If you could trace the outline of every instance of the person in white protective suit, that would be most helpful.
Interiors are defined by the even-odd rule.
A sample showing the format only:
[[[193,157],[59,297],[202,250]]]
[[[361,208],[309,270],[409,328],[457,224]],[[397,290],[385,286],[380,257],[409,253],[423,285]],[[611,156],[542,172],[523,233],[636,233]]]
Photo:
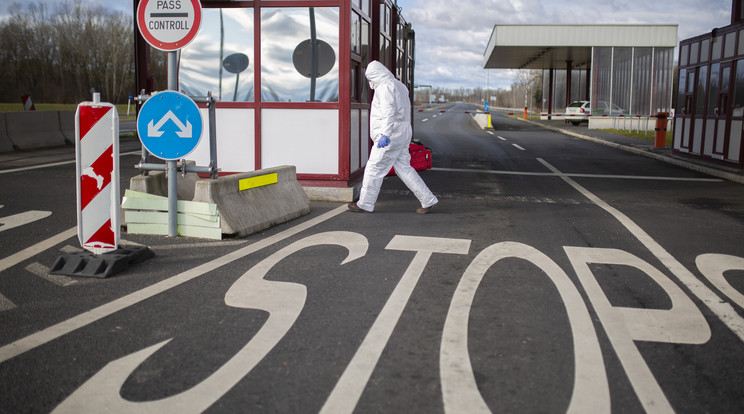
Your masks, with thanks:
[[[359,201],[348,204],[348,209],[354,212],[373,212],[375,203],[378,197],[383,180],[393,166],[397,175],[422,204],[415,212],[422,214],[428,213],[438,200],[410,164],[409,145],[412,137],[411,112],[408,89],[382,64],[377,61],[371,61],[365,73],[371,88],[375,90],[370,112],[370,136],[375,143],[372,149],[364,174]]]

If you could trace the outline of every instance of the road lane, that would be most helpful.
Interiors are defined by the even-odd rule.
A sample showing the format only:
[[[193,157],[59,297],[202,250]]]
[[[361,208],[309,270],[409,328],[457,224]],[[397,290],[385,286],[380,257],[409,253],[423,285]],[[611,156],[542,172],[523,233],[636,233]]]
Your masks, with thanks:
[[[99,316],[0,362],[0,383],[9,390],[0,406],[44,413],[68,404],[78,410],[97,412],[92,400],[77,398],[88,391],[101,405],[125,401],[130,408],[182,412],[174,400],[211,402],[205,412],[318,412],[325,407],[357,412],[456,412],[461,405],[450,396],[473,395],[465,403],[493,412],[552,412],[569,410],[618,411],[736,412],[744,409],[740,360],[744,352],[736,321],[743,314],[739,296],[744,288],[734,275],[744,272],[744,247],[729,241],[744,231],[744,198],[740,186],[537,128],[518,120],[494,115],[494,132],[477,129],[466,105],[454,104],[442,111],[416,112],[416,137],[433,150],[434,169],[421,174],[441,201],[431,215],[415,215],[416,201],[397,177],[386,178],[375,214],[347,214],[339,204],[314,202],[311,216],[247,238],[220,243],[123,234],[123,238],[154,248],[157,257],[112,279],[65,287],[34,281],[25,269],[30,260],[51,260],[59,246],[0,272],[0,291],[18,307],[1,312],[2,346],[92,311]],[[265,305],[249,305],[250,291],[240,288],[248,274],[261,274],[271,285],[305,289],[301,308],[288,292],[260,296],[277,306],[296,306],[281,338],[267,343],[263,356],[246,374],[233,358],[274,325]],[[314,242],[316,238],[341,232],[366,240],[367,250],[355,260],[342,265],[346,249]],[[51,192],[22,201],[0,200],[12,212],[53,202],[68,173],[51,166]],[[29,224],[20,247],[40,241],[46,219]],[[469,245],[458,254],[419,255],[455,240]],[[69,226],[68,207],[53,205],[51,217]],[[237,372],[238,382],[209,380],[224,370]],[[177,275],[194,274],[199,268],[203,274],[158,290]],[[19,228],[0,233],[0,244],[10,246]],[[308,226],[281,239],[278,235],[305,222]],[[21,192],[23,183],[1,189]],[[274,240],[257,251],[248,247]],[[96,311],[119,301],[108,313]]]

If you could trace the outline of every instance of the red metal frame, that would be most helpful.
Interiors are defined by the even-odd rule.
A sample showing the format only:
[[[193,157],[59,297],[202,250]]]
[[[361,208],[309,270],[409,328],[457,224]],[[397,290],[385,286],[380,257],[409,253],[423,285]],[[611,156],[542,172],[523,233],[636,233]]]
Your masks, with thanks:
[[[336,174],[298,174],[297,176],[303,185],[318,185],[330,187],[344,187],[360,179],[363,173],[363,166],[356,171],[351,171],[351,156],[358,156],[361,166],[363,154],[350,154],[351,124],[351,110],[369,109],[369,102],[351,102],[351,25],[352,1],[356,4],[359,0],[291,0],[285,1],[256,0],[252,1],[201,1],[203,8],[254,8],[253,27],[254,32],[253,59],[256,68],[261,68],[261,16],[260,9],[269,7],[273,8],[306,7],[337,7],[339,11],[339,101],[334,103],[274,102],[262,102],[261,97],[261,70],[254,70],[254,88],[257,92],[253,102],[216,102],[216,108],[249,108],[254,110],[254,128],[255,150],[254,169],[262,169],[262,160],[261,113],[263,109],[333,109],[338,111],[338,168]],[[380,60],[380,4],[387,4],[391,10],[390,46],[388,60],[390,70],[395,73],[396,62],[398,11],[390,0],[370,0],[369,60]],[[361,83],[360,88],[366,87],[362,73],[359,77]],[[133,0],[135,9],[139,0]],[[140,62],[143,68],[148,66]]]

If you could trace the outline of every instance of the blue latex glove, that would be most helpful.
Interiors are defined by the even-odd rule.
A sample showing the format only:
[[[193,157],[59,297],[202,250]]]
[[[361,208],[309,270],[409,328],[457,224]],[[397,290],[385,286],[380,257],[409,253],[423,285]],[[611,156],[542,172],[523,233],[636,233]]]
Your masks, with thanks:
[[[377,147],[379,148],[383,148],[389,145],[390,141],[388,137],[384,135],[382,135],[378,141],[377,143]]]

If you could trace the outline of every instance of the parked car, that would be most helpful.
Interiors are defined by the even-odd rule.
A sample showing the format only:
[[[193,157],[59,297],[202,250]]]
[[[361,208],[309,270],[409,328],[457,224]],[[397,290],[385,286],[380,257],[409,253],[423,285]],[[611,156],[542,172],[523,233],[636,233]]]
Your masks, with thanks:
[[[623,109],[618,106],[614,104],[610,106],[609,102],[605,101],[598,101],[597,109],[591,114],[612,116],[627,115],[628,111]]]
[[[587,116],[590,112],[590,101],[574,101],[566,108],[565,112],[566,120],[568,120],[574,125],[578,125],[582,122],[588,122]]]

